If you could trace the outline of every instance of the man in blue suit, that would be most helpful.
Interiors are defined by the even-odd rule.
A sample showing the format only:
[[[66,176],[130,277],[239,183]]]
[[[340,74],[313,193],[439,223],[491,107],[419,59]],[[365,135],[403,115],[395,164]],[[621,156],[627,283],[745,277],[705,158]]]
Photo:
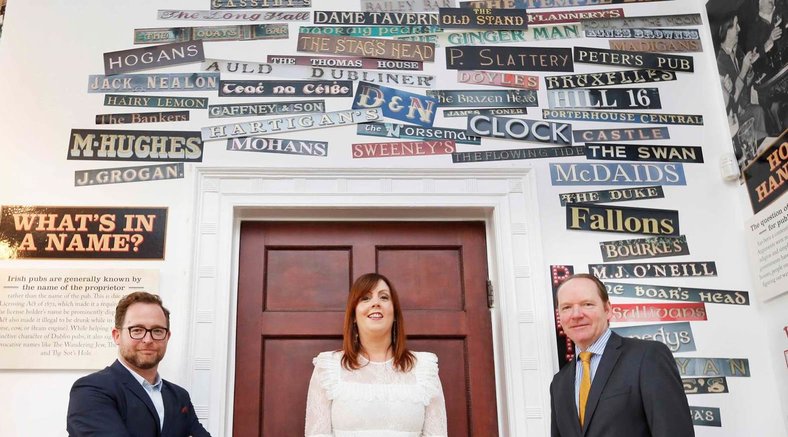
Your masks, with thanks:
[[[77,380],[71,388],[67,419],[67,430],[70,437],[211,437],[197,419],[188,393],[185,389],[162,379],[157,372],[158,364],[164,357],[170,336],[169,325],[169,313],[158,296],[144,292],[134,292],[122,298],[116,307],[115,326],[112,330],[113,341],[118,345],[119,357],[111,366]]]

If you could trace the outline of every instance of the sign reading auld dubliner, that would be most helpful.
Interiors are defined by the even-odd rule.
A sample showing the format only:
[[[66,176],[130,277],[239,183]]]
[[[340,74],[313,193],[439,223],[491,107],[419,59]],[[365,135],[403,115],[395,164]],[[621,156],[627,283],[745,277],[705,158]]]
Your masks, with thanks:
[[[353,102],[352,109],[381,108],[383,116],[426,127],[432,127],[438,105],[438,99],[431,97],[404,91],[371,83],[360,81]]]

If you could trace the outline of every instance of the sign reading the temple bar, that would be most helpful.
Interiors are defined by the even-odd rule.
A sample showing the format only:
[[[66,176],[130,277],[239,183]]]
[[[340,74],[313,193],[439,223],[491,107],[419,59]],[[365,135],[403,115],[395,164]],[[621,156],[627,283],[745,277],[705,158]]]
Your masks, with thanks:
[[[343,56],[332,57],[328,56],[323,57],[280,55],[267,55],[267,62],[274,64],[303,65],[321,67],[332,67],[357,69],[406,70],[423,70],[423,63],[419,61],[404,61]]]
[[[614,39],[608,41],[610,49],[620,51],[645,52],[702,52],[702,45],[700,40],[665,40],[643,39]]]
[[[204,59],[204,54],[202,41],[190,41],[188,42],[167,44],[105,53],[104,58],[105,75],[110,75],[148,69],[201,61]]]
[[[373,143],[351,144],[352,158],[369,158],[392,157],[415,156],[421,156],[445,154],[450,154],[456,150],[455,142],[452,140],[440,140],[436,141],[389,142],[383,143]]]
[[[678,369],[681,376],[702,376],[707,377],[711,376],[720,377],[724,376],[729,377],[750,377],[750,371],[748,359],[742,358],[699,358],[695,357],[691,358],[674,357]]]
[[[604,122],[635,123],[644,124],[693,125],[703,125],[703,115],[681,114],[653,113],[629,112],[603,111],[567,110],[542,109],[543,118],[552,119]]]
[[[131,182],[152,181],[184,178],[184,163],[173,163],[171,164],[162,164],[130,167],[110,168],[96,169],[81,171],[75,171],[75,187],[109,184],[127,183]]]
[[[662,109],[658,88],[597,88],[595,89],[561,89],[548,91],[548,104],[551,109],[570,108],[591,108],[614,109]]]
[[[599,242],[602,257],[604,262],[666,257],[690,254],[687,243],[686,236],[670,237],[663,236],[651,238]]]
[[[589,271],[601,280],[614,279],[651,278],[680,277],[692,277],[717,276],[716,263],[711,261],[703,262],[669,263],[621,263],[599,264],[588,264]]]
[[[165,111],[163,112],[131,113],[101,114],[96,115],[95,124],[115,124],[138,123],[174,122],[179,121],[189,121],[189,111]]]
[[[437,12],[440,7],[451,7],[455,6],[455,0],[410,0],[406,1],[400,0],[361,0],[361,10],[368,12]]]
[[[129,95],[106,94],[104,100],[104,106],[111,106],[138,107],[160,107],[177,108],[200,109],[204,109],[208,107],[208,98],[182,97],[160,96],[154,96],[144,97]]]
[[[328,153],[328,142],[319,141],[272,138],[250,137],[244,137],[242,138],[232,138],[227,140],[226,150],[231,151],[245,151],[267,153],[274,153],[309,156],[326,157]]]
[[[185,131],[155,131],[133,130],[103,130],[71,129],[67,160],[99,160],[122,161],[159,161],[182,162],[202,162],[203,145],[199,132]]]
[[[428,90],[427,95],[438,99],[438,103],[441,108],[450,107],[533,107],[538,106],[536,90]]]
[[[393,40],[380,38],[366,38],[342,36],[307,34],[299,34],[297,46],[297,50],[302,52],[323,53],[411,61],[430,62],[434,61],[435,49],[435,44],[419,42]]]
[[[311,0],[211,0],[211,9],[215,10],[220,9],[256,9],[279,8],[294,8],[311,7],[312,3]]]
[[[665,139],[670,139],[669,131],[667,127],[660,127],[656,128],[631,128],[611,129],[589,130],[574,130],[574,140],[577,142],[598,142],[619,141],[623,140],[630,141]]]
[[[703,163],[702,147],[696,146],[647,145],[627,144],[610,144],[586,142],[586,155],[588,159],[597,160],[615,160],[638,161],[663,162]]]
[[[222,79],[220,83],[219,96],[246,97],[279,96],[302,97],[352,97],[353,81],[325,81],[287,80],[263,80],[259,81],[249,80],[226,81]]]
[[[182,20],[225,21],[248,21],[252,22],[267,21],[309,21],[311,13],[307,12],[289,12],[275,11],[255,12],[246,10],[242,11],[204,10],[158,10],[158,19]]]
[[[580,162],[576,163],[550,163],[550,169],[552,185],[652,185],[686,185],[685,176],[682,163],[663,163],[635,164],[626,163],[616,164]]]
[[[209,118],[258,116],[300,113],[320,113],[325,112],[325,100],[305,100],[301,101],[285,101],[265,103],[235,104],[213,105],[209,105]]]
[[[689,406],[693,425],[698,426],[707,426],[722,427],[721,420],[720,408],[714,407],[707,407]]]
[[[0,246],[6,247],[0,257],[15,259],[26,258],[91,259],[164,259],[164,253],[167,217],[167,208],[85,207],[39,206],[14,206],[0,206]]]
[[[754,214],[757,213],[776,199],[780,197],[788,188],[788,130],[785,131],[744,170],[743,173]]]
[[[709,378],[700,377],[696,378],[682,378],[682,383],[685,394],[705,394],[728,393],[729,391],[726,377],[711,377]]]
[[[640,69],[638,70],[629,70],[582,74],[571,75],[549,76],[545,77],[546,88],[549,90],[593,87],[614,85],[635,84],[653,82],[671,81],[676,80],[676,73],[671,71],[651,69]]]
[[[707,289],[665,285],[654,285],[610,282],[605,282],[608,293],[612,296],[617,296],[629,298],[639,298],[676,301],[713,303],[723,304],[744,305],[749,305],[749,293],[745,291]]]
[[[428,128],[403,124],[370,122],[357,125],[357,134],[369,136],[421,140],[439,140],[443,139],[452,140],[458,143],[476,145],[481,145],[481,138],[477,136],[467,134],[465,130],[448,128],[440,128],[436,127]]]
[[[121,74],[109,76],[101,75],[89,75],[88,93],[127,92],[177,91],[197,91],[216,90],[219,82],[219,73],[165,73],[163,74]]]
[[[457,46],[455,47],[446,47],[446,68],[456,70],[476,70],[481,69],[494,70],[574,72],[571,49],[563,48],[517,47],[501,46],[489,47],[467,46]]]
[[[611,330],[622,337],[635,338],[646,340],[658,341],[668,346],[672,353],[691,352],[697,350],[695,345],[694,338],[691,328],[690,323],[686,322],[676,323],[644,325],[621,327],[613,327]],[[611,322],[625,321],[623,320],[616,320],[616,305],[614,304],[612,309],[614,316]],[[645,320],[636,320],[639,321],[647,321]]]
[[[468,117],[467,133],[478,136],[505,138],[526,141],[534,141],[564,145],[571,145],[572,130],[569,124],[547,122],[542,120],[529,120],[481,115],[476,115]]]
[[[601,38],[625,38],[648,39],[681,40],[696,40],[700,39],[699,31],[694,29],[662,29],[640,28],[620,28],[616,29],[602,28],[586,28],[584,31],[586,37]]]
[[[439,8],[439,25],[444,28],[468,28],[495,29],[526,29],[528,22],[528,17],[525,9],[504,9],[482,8]]]
[[[184,42],[193,40],[214,41],[232,41],[278,39],[285,39],[289,37],[287,23],[272,23],[269,24],[212,26],[157,28],[134,29],[134,44],[166,43],[173,42]]]
[[[629,188],[607,190],[564,193],[558,194],[562,207],[569,203],[604,203],[646,199],[659,198],[663,198],[664,194],[661,186]]]
[[[574,61],[580,63],[626,66],[641,68],[652,68],[666,70],[685,72],[694,72],[694,65],[692,56],[670,55],[658,54],[654,53],[621,51],[583,47],[574,47]]]
[[[566,229],[602,232],[611,232],[637,234],[676,236],[680,235],[678,211],[674,210],[667,210],[599,205],[595,204],[571,203],[566,205]]]
[[[707,315],[704,303],[687,302],[685,303],[645,303],[641,304],[621,303],[616,303],[612,304],[612,308],[613,318],[610,322],[640,322],[663,321],[669,322],[676,321],[703,321],[707,320]]]
[[[430,25],[438,25],[438,14],[408,13],[376,12],[336,11],[314,11],[314,24],[326,25],[365,25],[388,26],[395,25],[399,26]]]
[[[570,146],[568,147],[553,147],[537,148],[517,149],[495,150],[464,152],[456,152],[452,154],[452,162],[457,163],[492,161],[554,158],[574,156],[583,156],[583,146]]]
[[[661,27],[692,26],[703,24],[700,14],[685,14],[658,16],[651,16],[631,17],[623,18],[623,14],[619,17],[594,17],[590,19],[585,19],[581,21],[583,27],[588,29],[603,28],[630,28]]]
[[[480,85],[487,85],[500,87],[519,88],[530,90],[539,90],[539,76],[526,75],[520,74],[483,71],[465,71],[459,70],[457,81],[461,83]]]
[[[353,102],[352,109],[381,108],[383,116],[419,125],[425,127],[431,127],[435,119],[438,102],[436,98],[408,92],[396,89],[365,82],[359,82]]]

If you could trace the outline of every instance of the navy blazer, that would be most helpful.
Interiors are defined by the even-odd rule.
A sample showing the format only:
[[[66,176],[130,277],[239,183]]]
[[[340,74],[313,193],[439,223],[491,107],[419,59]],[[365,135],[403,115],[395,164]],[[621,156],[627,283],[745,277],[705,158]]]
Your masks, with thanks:
[[[181,387],[163,379],[161,391],[165,409],[163,430],[161,430],[159,416],[149,396],[140,384],[117,359],[111,366],[81,378],[74,383],[71,390],[67,418],[67,431],[70,437],[195,437],[211,437],[199,422],[187,391]]]
[[[587,403],[584,427],[580,427],[575,398],[576,359],[564,366],[554,377],[550,387],[552,416],[552,437],[691,437],[695,435],[687,400],[674,358],[667,346],[658,342],[624,338],[612,332],[593,379]]]

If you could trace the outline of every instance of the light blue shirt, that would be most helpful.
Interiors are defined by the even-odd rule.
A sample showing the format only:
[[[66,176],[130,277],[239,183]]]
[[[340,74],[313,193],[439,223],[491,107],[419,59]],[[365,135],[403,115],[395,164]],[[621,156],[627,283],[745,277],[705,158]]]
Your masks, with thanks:
[[[591,374],[591,379],[592,383],[606,346],[612,332],[609,327],[603,333],[586,351],[591,352],[592,354],[590,362]],[[575,395],[576,407],[579,415],[579,396],[581,380],[583,375],[583,367],[579,357],[579,353],[582,352],[576,345],[575,350],[576,369],[575,382]]]
[[[144,378],[128,367],[122,360],[118,360],[131,374],[143,388],[150,398],[158,414],[160,421],[160,430],[163,429],[164,417],[164,407],[162,393],[161,394],[162,386],[162,380],[158,374],[156,376],[155,383],[151,384]]]

